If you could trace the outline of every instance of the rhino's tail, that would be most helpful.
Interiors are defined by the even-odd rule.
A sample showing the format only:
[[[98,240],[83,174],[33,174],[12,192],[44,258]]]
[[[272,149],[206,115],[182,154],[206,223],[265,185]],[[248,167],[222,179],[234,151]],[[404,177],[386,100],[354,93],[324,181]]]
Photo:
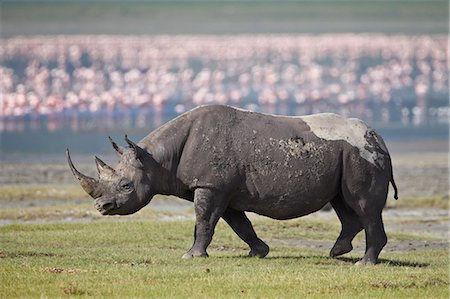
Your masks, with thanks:
[[[398,198],[398,191],[394,178],[393,172],[393,168],[391,158],[389,154],[389,161],[391,170],[390,183],[391,183],[394,190],[394,199],[397,200]]]
[[[377,151],[386,156],[387,156],[389,162],[390,170],[390,179],[389,181],[394,189],[394,199],[397,200],[398,198],[398,190],[394,179],[393,170],[392,160],[383,138],[374,131],[373,130],[371,131],[372,135],[376,138],[376,143]]]
[[[395,193],[394,194],[394,199],[397,200],[398,198],[398,192],[397,187],[392,174],[391,175],[390,183],[391,183]]]

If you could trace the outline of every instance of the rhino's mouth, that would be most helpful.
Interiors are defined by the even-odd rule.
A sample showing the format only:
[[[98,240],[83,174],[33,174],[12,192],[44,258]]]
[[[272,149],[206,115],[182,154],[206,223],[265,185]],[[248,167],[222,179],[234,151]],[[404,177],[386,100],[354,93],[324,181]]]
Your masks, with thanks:
[[[98,209],[99,212],[103,215],[112,215],[114,214],[114,210]]]
[[[95,203],[95,205],[96,209],[103,215],[110,215],[114,213],[114,211],[118,209],[118,208],[115,202],[101,202],[99,201]]]

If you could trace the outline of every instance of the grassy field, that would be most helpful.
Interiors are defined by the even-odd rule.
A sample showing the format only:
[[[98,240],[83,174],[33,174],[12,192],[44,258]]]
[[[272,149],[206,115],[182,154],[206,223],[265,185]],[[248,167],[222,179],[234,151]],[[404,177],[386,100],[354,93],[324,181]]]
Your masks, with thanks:
[[[374,1],[166,1],[97,1],[91,2],[77,1],[2,1],[1,14],[2,36],[7,37],[18,35],[57,34],[228,34],[251,33],[330,33],[353,32],[374,32],[416,34],[448,33],[448,1]]]
[[[246,258],[247,248],[221,220],[218,225],[214,240],[209,249],[210,257],[206,259],[180,260],[181,255],[191,246],[193,221],[118,222],[30,225],[13,225],[0,227],[0,298],[48,298],[72,296],[100,298],[104,297],[113,298],[135,297],[150,298],[303,298],[449,298],[448,251],[436,250],[394,253],[381,253],[382,263],[376,266],[360,267],[352,265],[363,253],[353,253],[339,259],[332,259],[327,256],[329,248],[318,249],[281,245],[281,241],[295,237],[304,240],[334,240],[338,232],[338,226],[327,221],[304,219],[282,222],[257,219],[254,226],[260,237],[272,245],[270,255],[266,259]],[[427,236],[391,234],[390,240],[427,238]]]
[[[158,197],[148,206],[132,216],[122,217],[103,217],[94,210],[91,200],[81,193],[78,186],[33,185],[29,186],[4,186],[0,188],[0,245],[0,298],[51,298],[72,296],[98,298],[209,298],[213,297],[224,298],[296,298],[300,297],[317,298],[448,298],[449,268],[447,231],[448,227],[448,200],[441,197],[388,201],[390,208],[386,209],[385,221],[389,242],[381,255],[381,265],[369,267],[359,267],[352,265],[364,254],[364,234],[360,233],[354,241],[355,251],[339,259],[328,258],[328,253],[339,231],[339,223],[333,212],[324,212],[299,219],[281,222],[251,215],[259,236],[271,246],[271,252],[266,259],[248,258],[246,246],[223,221],[219,222],[213,242],[209,248],[210,258],[186,261],[179,258],[191,246],[194,223],[192,205],[172,198]],[[406,217],[397,217],[405,208],[408,213]],[[438,210],[438,214],[430,217],[429,210]],[[160,206],[171,206],[164,210]]]
[[[213,241],[208,250],[210,257],[206,259],[181,260],[182,254],[190,248],[193,240],[193,204],[178,199],[163,197],[156,198],[146,207],[134,215],[123,217],[103,217],[94,209],[92,201],[76,183],[65,162],[39,163],[3,163],[0,175],[0,298],[48,298],[71,297],[112,298],[339,298],[449,298],[448,187],[448,155],[439,151],[404,154],[404,149],[394,146],[395,171],[401,197],[397,202],[390,196],[383,214],[389,242],[380,255],[381,265],[357,268],[354,263],[364,255],[364,234],[360,233],[353,243],[355,250],[339,259],[329,259],[328,253],[339,232],[340,224],[333,211],[316,213],[296,220],[277,221],[249,214],[257,233],[272,249],[266,259],[247,258],[248,248],[221,219]],[[79,164],[83,171],[95,171],[91,161]]]

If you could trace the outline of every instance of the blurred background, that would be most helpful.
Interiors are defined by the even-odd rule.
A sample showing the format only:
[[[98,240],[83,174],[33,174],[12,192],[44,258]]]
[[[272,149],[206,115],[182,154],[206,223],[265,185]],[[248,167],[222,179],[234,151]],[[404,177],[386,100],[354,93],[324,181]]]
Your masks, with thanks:
[[[211,293],[221,298],[289,297],[324,298],[396,298],[449,298],[448,271],[450,214],[449,205],[449,74],[448,48],[449,0],[29,0],[0,0],[0,298],[118,297],[139,298],[207,298]],[[381,266],[364,268],[350,267],[365,253],[365,239],[362,232],[353,241],[353,252],[335,261],[326,258],[341,225],[329,204],[320,211],[295,220],[281,222],[247,212],[258,234],[271,248],[270,258],[263,262],[244,259],[249,249],[220,221],[208,252],[213,256],[209,261],[177,262],[191,241],[195,217],[193,203],[169,196],[157,195],[148,206],[129,216],[101,216],[66,164],[65,148],[69,148],[75,165],[83,173],[96,178],[95,154],[114,168],[118,159],[108,140],[108,134],[123,146],[125,133],[136,143],[157,127],[196,106],[215,103],[273,114],[296,115],[329,112],[363,119],[383,136],[391,154],[400,199],[394,201],[392,186],[382,215],[389,241],[381,254]]]
[[[449,116],[448,19],[448,1],[418,0],[385,1],[303,0],[271,1],[259,0],[127,1],[1,1],[0,82],[1,184],[75,184],[65,163],[64,149],[69,146],[82,171],[95,174],[91,154],[104,155],[107,161],[114,158],[107,136],[111,136],[122,143],[125,132],[137,141],[161,124],[198,105],[219,103],[267,113],[301,115],[322,112],[332,112],[363,119],[382,134],[391,150],[401,197],[436,197],[448,200],[448,152]]]
[[[2,1],[1,14],[0,68],[1,88],[0,131],[2,135],[1,159],[13,159],[29,155],[60,156],[67,145],[80,153],[108,152],[109,148],[105,138],[108,134],[121,139],[125,132],[139,139],[161,124],[198,105],[220,103],[262,112],[291,115],[331,112],[362,118],[381,132],[386,139],[448,139],[449,98],[447,49],[448,3],[444,1],[281,1],[77,1]]]

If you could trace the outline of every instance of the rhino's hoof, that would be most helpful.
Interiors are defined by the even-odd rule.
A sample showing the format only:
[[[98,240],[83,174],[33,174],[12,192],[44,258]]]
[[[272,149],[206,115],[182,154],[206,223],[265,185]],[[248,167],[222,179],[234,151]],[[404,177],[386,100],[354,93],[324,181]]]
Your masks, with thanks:
[[[189,259],[201,257],[204,258],[208,257],[208,254],[206,253],[196,253],[189,252],[185,253],[182,257],[182,259]]]
[[[261,241],[261,244],[250,249],[249,256],[251,257],[255,257],[264,258],[268,254],[270,249],[268,245]]]
[[[368,266],[375,265],[378,263],[376,262],[371,260],[367,260],[363,259],[355,263],[355,266]]]
[[[351,243],[336,243],[333,247],[330,252],[330,257],[334,257],[333,258],[347,253],[351,251],[352,251],[353,247],[352,247]]]

